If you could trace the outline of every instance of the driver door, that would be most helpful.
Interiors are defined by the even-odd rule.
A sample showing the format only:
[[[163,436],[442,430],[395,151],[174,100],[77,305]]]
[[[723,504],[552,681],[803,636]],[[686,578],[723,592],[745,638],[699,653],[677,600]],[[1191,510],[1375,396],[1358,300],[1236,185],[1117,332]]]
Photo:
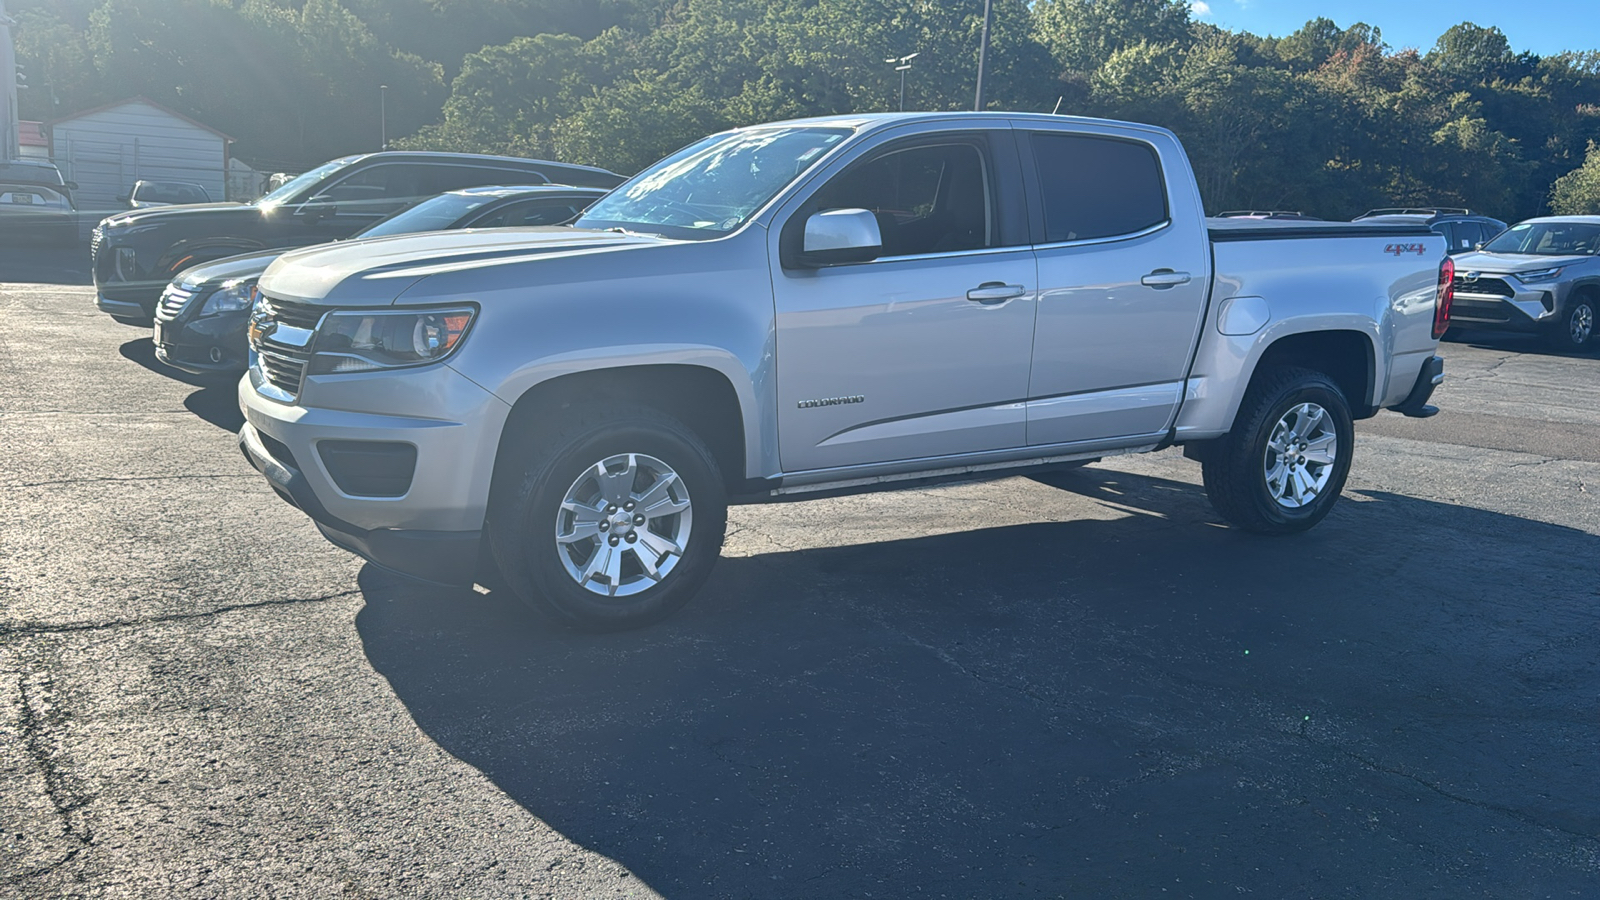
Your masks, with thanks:
[[[938,457],[957,457],[1026,444],[1025,408],[1036,301],[1036,266],[1025,236],[1025,219],[1017,229],[1006,214],[1023,201],[1009,129],[942,132],[882,143],[836,165],[818,189],[787,204],[778,216],[771,261],[777,316],[776,359],[780,456],[783,469],[789,473]],[[882,256],[869,262],[814,268],[784,265],[810,214],[828,209],[868,209],[876,215],[883,237]]]

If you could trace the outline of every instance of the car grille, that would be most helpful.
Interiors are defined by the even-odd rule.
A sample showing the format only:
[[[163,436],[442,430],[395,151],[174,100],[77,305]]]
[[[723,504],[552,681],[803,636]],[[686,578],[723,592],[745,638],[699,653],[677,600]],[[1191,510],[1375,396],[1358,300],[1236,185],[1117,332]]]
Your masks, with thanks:
[[[170,284],[163,293],[156,311],[156,319],[165,322],[173,321],[181,315],[187,303],[195,297],[196,289]]]
[[[314,331],[325,310],[319,307],[261,296],[258,309],[265,335],[252,340],[262,375],[270,384],[291,395],[298,395],[302,387],[306,368],[310,358],[310,346],[300,347],[273,340],[272,333],[274,324]]]
[[[1454,280],[1453,286],[1456,293],[1509,297],[1514,297],[1516,291],[1505,281],[1498,278],[1480,278],[1473,280],[1468,280],[1458,275]]]

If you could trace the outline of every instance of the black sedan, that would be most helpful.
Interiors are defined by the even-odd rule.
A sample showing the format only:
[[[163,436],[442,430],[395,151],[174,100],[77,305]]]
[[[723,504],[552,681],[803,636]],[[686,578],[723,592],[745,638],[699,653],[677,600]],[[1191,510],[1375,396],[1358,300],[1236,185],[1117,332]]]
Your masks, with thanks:
[[[156,310],[154,332],[157,359],[189,373],[241,372],[248,367],[247,325],[255,283],[275,259],[293,248],[282,248],[215,260],[183,271],[167,287]],[[554,185],[473,188],[441,194],[398,213],[355,234],[352,240],[439,230],[560,225],[574,218],[588,205],[606,193],[604,189]]]

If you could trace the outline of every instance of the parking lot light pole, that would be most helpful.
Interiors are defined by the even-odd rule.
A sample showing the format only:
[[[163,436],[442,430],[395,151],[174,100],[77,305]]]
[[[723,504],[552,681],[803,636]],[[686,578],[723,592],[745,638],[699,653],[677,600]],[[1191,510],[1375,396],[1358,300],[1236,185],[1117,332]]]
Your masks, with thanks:
[[[920,51],[905,56],[886,58],[885,63],[897,64],[894,70],[900,73],[899,104],[899,111],[904,111],[906,79],[906,72],[911,69],[910,61],[920,55]]]
[[[387,150],[386,109],[386,99],[387,85],[380,85],[380,150]]]
[[[985,90],[985,81],[990,30],[992,19],[992,0],[985,0],[984,7],[984,16],[980,39],[980,50],[975,101],[975,111],[983,111],[986,105]]]

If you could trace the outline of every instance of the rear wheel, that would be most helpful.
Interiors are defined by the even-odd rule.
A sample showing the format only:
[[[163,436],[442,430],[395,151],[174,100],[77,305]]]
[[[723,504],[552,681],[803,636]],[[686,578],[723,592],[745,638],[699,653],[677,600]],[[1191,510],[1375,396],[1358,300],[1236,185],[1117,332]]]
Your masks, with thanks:
[[[1232,431],[1205,455],[1203,470],[1205,490],[1214,508],[1234,526],[1257,533],[1284,534],[1306,531],[1324,518],[1335,503],[1347,477],[1353,450],[1353,421],[1346,400],[1336,384],[1324,374],[1300,368],[1282,368],[1263,373],[1247,392]]]
[[[520,473],[491,507],[490,537],[495,559],[514,595],[568,626],[594,631],[624,630],[657,622],[685,604],[704,583],[721,550],[726,520],[726,493],[713,456],[698,437],[679,421],[647,409],[615,410],[603,418],[572,422],[545,440],[526,439],[506,450],[520,456]]]
[[[1573,298],[1566,312],[1554,324],[1546,336],[1550,344],[1556,350],[1567,352],[1585,352],[1597,345],[1597,304],[1593,293],[1584,293]]]

